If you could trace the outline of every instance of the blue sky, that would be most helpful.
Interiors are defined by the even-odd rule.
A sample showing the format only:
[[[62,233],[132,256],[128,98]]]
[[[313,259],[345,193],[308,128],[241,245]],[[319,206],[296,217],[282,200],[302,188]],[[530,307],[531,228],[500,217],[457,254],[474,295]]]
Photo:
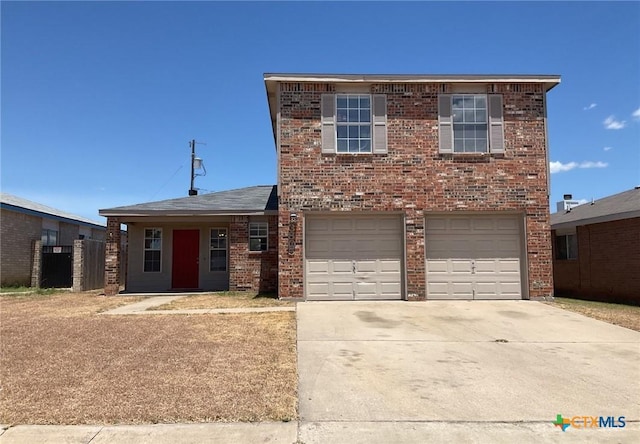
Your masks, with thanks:
[[[189,139],[207,143],[197,146],[197,154],[203,158],[208,174],[195,180],[200,193],[276,182],[275,152],[263,79],[264,72],[440,74],[560,74],[563,82],[548,94],[552,208],[565,192],[588,201],[640,186],[640,3],[636,2],[495,2],[405,2],[323,2],[2,2],[1,7],[1,190],[99,221],[98,209],[188,195],[190,162]]]

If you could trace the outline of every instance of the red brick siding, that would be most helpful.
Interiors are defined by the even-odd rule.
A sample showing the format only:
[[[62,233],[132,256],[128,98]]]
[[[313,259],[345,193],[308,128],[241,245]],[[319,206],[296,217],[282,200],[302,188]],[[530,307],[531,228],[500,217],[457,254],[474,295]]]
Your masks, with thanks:
[[[278,247],[278,231],[277,216],[271,216],[267,218],[269,230],[268,250],[260,252],[249,252],[249,223],[251,219],[247,216],[233,216],[229,228],[229,290],[240,291],[249,290],[261,292],[267,292],[276,291],[278,275],[277,269]]]
[[[640,217],[622,220],[581,226],[577,227],[578,245],[578,259],[573,261],[561,260],[554,260],[554,279],[557,296],[568,295],[593,300],[640,304],[640,234]]]
[[[552,295],[552,276],[544,121],[544,92],[539,84],[504,84],[488,85],[487,91],[503,94],[504,109],[505,155],[443,155],[438,153],[438,130],[437,97],[439,92],[449,92],[452,88],[446,84],[383,84],[371,86],[371,93],[385,93],[387,98],[388,155],[347,155],[321,154],[320,103],[322,93],[333,91],[333,84],[281,84],[280,102],[280,228],[279,297],[303,297],[303,271],[302,230],[305,211],[385,211],[402,212],[406,215],[407,291],[410,298],[425,298],[424,247],[424,215],[431,212],[480,211],[512,211],[526,215],[528,279],[530,298]],[[290,229],[290,212],[299,213],[295,231]],[[294,249],[288,248],[292,240]]]

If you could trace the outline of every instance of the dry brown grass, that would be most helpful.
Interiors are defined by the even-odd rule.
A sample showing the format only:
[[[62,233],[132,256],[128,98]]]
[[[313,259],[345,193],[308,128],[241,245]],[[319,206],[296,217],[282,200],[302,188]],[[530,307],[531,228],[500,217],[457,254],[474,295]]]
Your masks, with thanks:
[[[83,424],[287,420],[296,418],[297,386],[294,313],[287,312],[231,315],[211,315],[105,316],[96,313],[139,298],[107,298],[89,294],[73,294],[60,296],[0,297],[0,304],[0,424]]]
[[[640,307],[634,306],[580,300],[576,299],[562,298],[555,298],[554,302],[547,302],[547,304],[578,313],[603,321],[631,329],[640,332]]]
[[[150,308],[149,310],[167,310],[190,309],[215,309],[236,308],[257,307],[294,306],[294,302],[277,300],[275,296],[271,295],[263,295],[252,292],[221,292],[201,295],[192,295],[158,306]]]

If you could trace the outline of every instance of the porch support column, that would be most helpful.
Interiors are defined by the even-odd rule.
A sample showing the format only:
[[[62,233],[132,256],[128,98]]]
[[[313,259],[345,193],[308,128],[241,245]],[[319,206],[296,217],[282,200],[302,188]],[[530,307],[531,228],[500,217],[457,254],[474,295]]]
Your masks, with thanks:
[[[104,291],[106,296],[118,295],[120,288],[120,274],[121,252],[121,225],[120,218],[116,217],[107,217],[106,245],[105,258],[105,284]]]

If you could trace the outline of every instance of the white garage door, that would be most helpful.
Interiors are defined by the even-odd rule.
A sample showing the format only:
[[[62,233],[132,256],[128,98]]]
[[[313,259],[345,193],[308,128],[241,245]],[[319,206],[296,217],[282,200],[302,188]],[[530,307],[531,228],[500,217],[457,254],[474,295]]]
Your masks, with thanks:
[[[434,216],[426,218],[425,231],[427,299],[522,299],[521,270],[521,240],[520,219],[516,216],[488,216],[438,217]]]
[[[401,299],[402,239],[402,222],[399,216],[361,216],[357,217],[329,216],[309,216],[306,221],[305,240],[305,261],[306,273],[305,280],[306,296],[308,300],[360,300],[383,299]]]

